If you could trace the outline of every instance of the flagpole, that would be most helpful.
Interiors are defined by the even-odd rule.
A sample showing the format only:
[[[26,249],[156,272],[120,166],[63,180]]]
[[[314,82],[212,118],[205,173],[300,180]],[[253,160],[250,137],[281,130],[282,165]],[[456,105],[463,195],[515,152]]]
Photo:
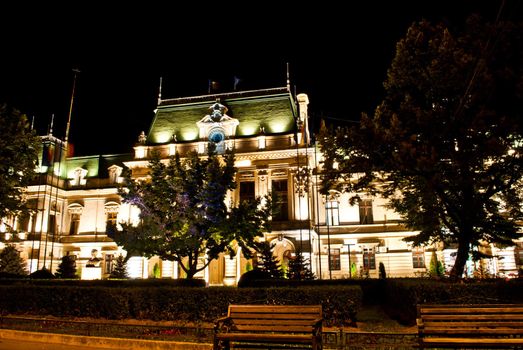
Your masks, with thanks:
[[[81,71],[75,68],[76,69],[73,69],[74,74],[73,81],[72,91],[69,110],[67,126],[66,127],[66,131],[64,143],[64,147],[66,151],[67,156],[68,142],[70,128],[72,111],[73,107],[74,99],[77,74]]]

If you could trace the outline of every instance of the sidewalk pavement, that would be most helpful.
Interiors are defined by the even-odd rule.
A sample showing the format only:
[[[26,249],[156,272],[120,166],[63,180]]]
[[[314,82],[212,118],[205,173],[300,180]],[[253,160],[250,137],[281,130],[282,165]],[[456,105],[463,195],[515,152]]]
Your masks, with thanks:
[[[208,350],[212,349],[212,344],[204,343],[177,342],[167,341],[158,341],[135,339],[113,338],[86,336],[81,336],[58,334],[0,329],[0,341],[5,339],[52,344],[60,344],[74,346],[86,346],[103,349],[118,349],[141,350]]]

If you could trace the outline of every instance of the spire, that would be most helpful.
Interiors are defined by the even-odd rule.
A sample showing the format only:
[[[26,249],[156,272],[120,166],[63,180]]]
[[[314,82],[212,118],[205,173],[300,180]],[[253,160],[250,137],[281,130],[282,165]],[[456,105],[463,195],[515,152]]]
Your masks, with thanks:
[[[53,132],[54,116],[54,112],[51,117],[51,121],[50,126],[49,135],[52,136]]]
[[[290,91],[290,79],[289,68],[289,64],[287,61],[286,66],[286,71],[287,69],[286,76],[286,82],[287,90]]]
[[[34,124],[35,116],[33,115],[32,117],[31,128],[32,132],[34,129]]]
[[[159,88],[158,100],[157,105],[160,105],[161,101],[162,91],[162,84],[163,78],[161,75],[160,79]]]
[[[77,76],[77,75],[81,71],[75,68],[73,70],[74,74],[73,81],[72,91],[70,103],[70,107],[69,111],[68,120],[66,128],[65,140],[64,141],[65,147],[67,150],[70,127],[73,105],[75,92],[75,88]]]

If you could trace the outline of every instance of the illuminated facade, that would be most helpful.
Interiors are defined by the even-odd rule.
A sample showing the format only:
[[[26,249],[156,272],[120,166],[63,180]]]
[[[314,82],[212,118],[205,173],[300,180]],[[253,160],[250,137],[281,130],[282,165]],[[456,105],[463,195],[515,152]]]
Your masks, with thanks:
[[[349,206],[349,195],[332,191],[326,196],[320,195],[321,155],[310,141],[308,121],[308,97],[304,93],[294,97],[286,87],[265,90],[246,91],[172,99],[159,100],[154,119],[148,134],[141,133],[133,154],[66,158],[62,156],[64,143],[51,135],[43,137],[44,151],[40,163],[40,176],[34,185],[27,188],[27,200],[35,214],[25,219],[4,219],[2,244],[13,243],[17,245],[32,272],[43,267],[55,272],[62,256],[74,255],[81,278],[107,278],[117,256],[126,253],[106,235],[106,223],[137,222],[139,213],[136,208],[122,203],[117,186],[122,182],[121,173],[125,166],[130,168],[134,179],[147,177],[149,156],[154,149],[165,158],[177,154],[182,157],[193,149],[204,155],[209,141],[215,143],[219,152],[230,149],[235,151],[238,187],[229,195],[228,204],[277,191],[282,201],[282,212],[273,219],[273,231],[265,234],[264,239],[272,243],[274,255],[285,265],[300,249],[318,278],[378,277],[380,262],[384,265],[388,277],[424,276],[427,272],[433,251],[448,269],[453,263],[453,249],[444,246],[414,248],[402,239],[415,233],[402,226],[399,215],[385,208],[385,199],[362,195],[358,205]],[[235,285],[242,274],[254,264],[239,253],[234,257],[221,256],[195,277],[204,278],[211,285]],[[486,252],[504,258],[485,260],[467,268],[469,275],[475,270],[497,275],[516,273],[523,263],[523,242],[517,242],[518,246],[501,250],[489,245],[484,248]],[[158,258],[131,257],[128,263],[129,276],[135,278],[149,278],[159,269],[161,278],[182,277],[176,262],[162,261]],[[94,255],[101,262],[94,270],[85,267]]]

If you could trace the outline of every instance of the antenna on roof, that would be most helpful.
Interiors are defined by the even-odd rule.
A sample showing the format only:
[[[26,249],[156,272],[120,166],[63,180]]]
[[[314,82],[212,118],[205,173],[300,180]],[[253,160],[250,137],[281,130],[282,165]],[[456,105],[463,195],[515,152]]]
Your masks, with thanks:
[[[162,88],[163,77],[161,75],[160,79],[159,88],[158,100],[157,104],[160,105],[161,102]]]
[[[287,90],[290,91],[290,79],[289,68],[289,64],[287,61],[286,66],[286,71],[287,69],[286,76],[286,82]]]

